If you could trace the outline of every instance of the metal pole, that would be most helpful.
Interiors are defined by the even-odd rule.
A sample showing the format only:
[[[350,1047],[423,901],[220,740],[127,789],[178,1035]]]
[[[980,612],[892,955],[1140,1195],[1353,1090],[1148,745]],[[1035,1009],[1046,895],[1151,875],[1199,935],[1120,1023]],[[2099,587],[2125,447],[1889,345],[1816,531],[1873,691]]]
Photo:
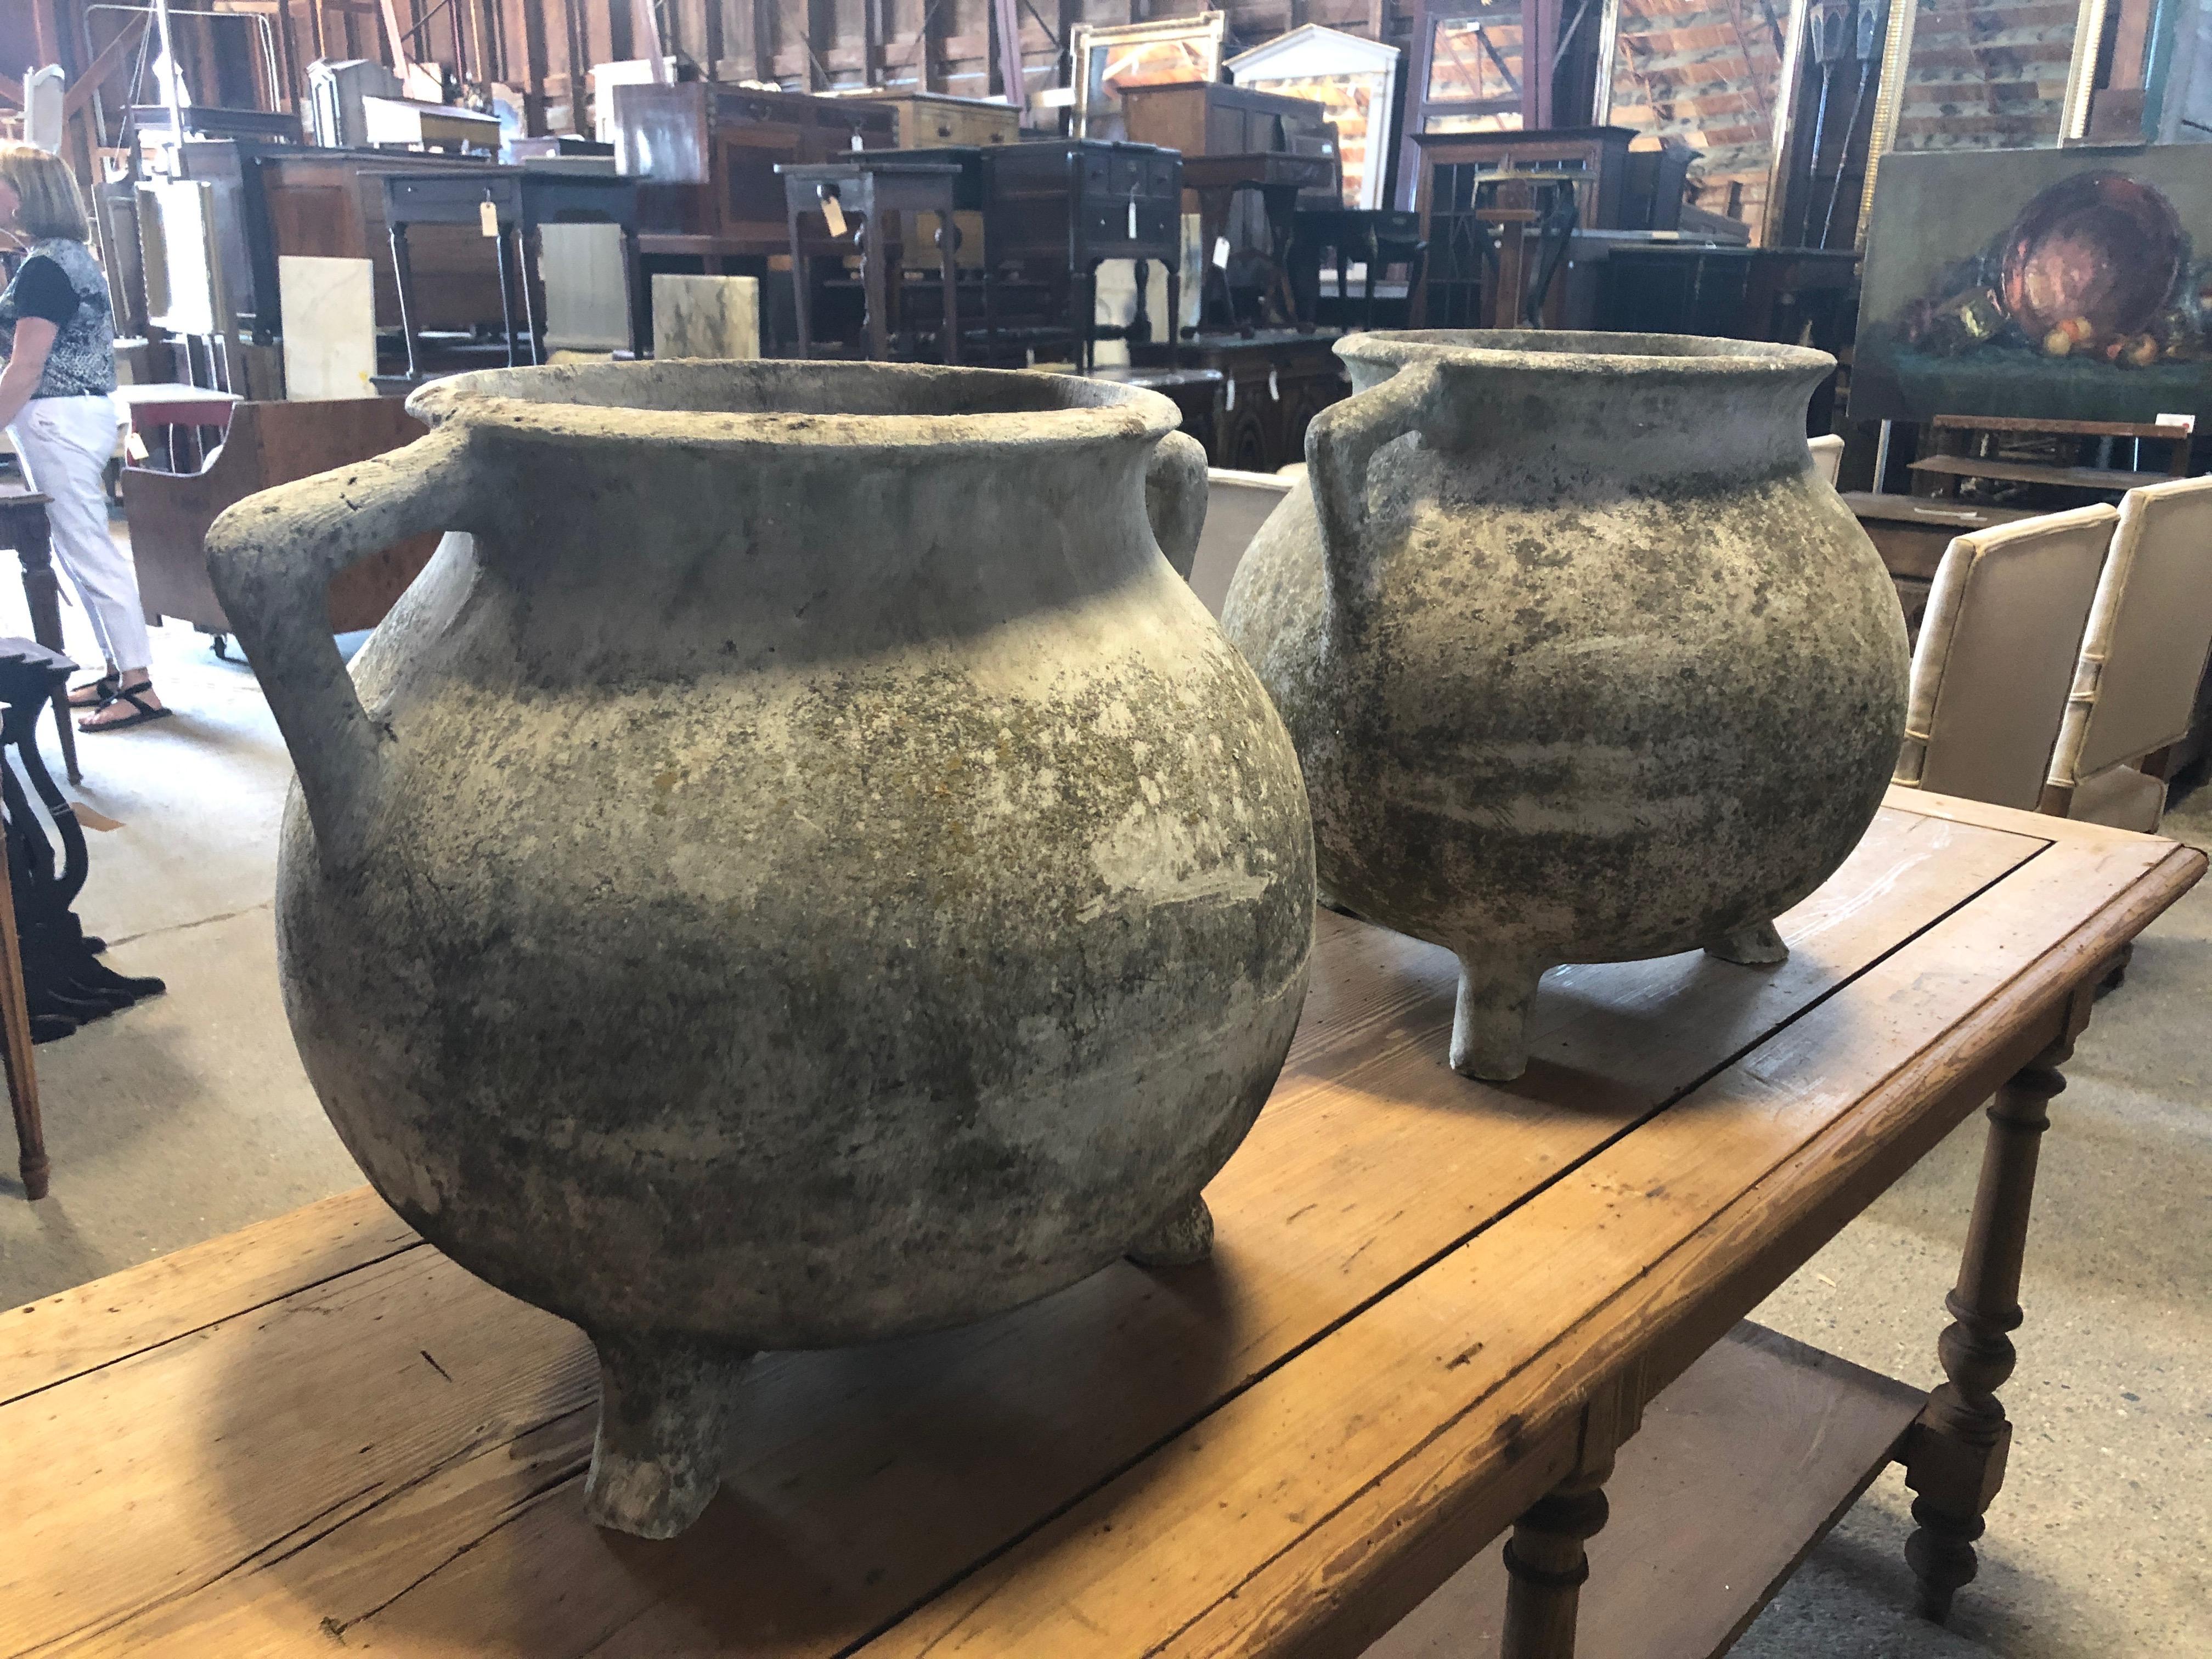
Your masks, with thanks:
[[[179,88],[179,66],[175,52],[169,0],[151,0],[159,37],[162,63],[162,102],[168,112],[173,148],[172,178],[182,179],[187,176],[184,151],[184,131]]]

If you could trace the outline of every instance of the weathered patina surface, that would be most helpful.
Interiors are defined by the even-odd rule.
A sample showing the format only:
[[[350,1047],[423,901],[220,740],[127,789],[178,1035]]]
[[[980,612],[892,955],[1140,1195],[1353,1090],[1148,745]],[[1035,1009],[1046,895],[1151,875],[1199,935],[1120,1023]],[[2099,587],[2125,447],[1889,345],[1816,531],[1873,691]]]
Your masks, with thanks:
[[[301,769],[285,827],[276,909],[286,1003],[309,1075],[348,1146],[394,1206],[466,1267],[592,1333],[607,1382],[592,1502],[605,1522],[660,1536],[685,1526],[714,1492],[722,1430],[720,1380],[752,1349],[842,1345],[970,1320],[1065,1286],[1130,1249],[1164,1261],[1203,1249],[1200,1190],[1243,1138],[1282,1064],[1304,997],[1313,897],[1311,834],[1294,752],[1264,690],[1164,557],[1146,515],[1147,483],[1175,506],[1161,532],[1188,566],[1205,471],[1164,398],[1055,376],[766,362],[502,371],[444,382],[412,400],[438,429],[412,449],[240,503],[216,526],[210,561]],[[458,530],[361,654],[349,685],[319,619],[321,572],[403,527]]]
[[[1560,963],[1631,959],[1705,946],[1739,963],[1781,959],[1771,919],[1823,881],[1858,841],[1878,805],[1902,736],[1906,667],[1903,621],[1877,555],[1835,492],[1814,475],[1803,437],[1806,402],[1832,360],[1797,348],[1666,337],[1413,331],[1342,341],[1356,393],[1316,420],[1308,471],[1263,527],[1237,571],[1223,621],[1282,709],[1305,767],[1322,892],[1363,915],[1453,950],[1463,966],[1452,1064],[1473,1076],[1510,1079],[1526,1065],[1526,1015],[1540,975]]]

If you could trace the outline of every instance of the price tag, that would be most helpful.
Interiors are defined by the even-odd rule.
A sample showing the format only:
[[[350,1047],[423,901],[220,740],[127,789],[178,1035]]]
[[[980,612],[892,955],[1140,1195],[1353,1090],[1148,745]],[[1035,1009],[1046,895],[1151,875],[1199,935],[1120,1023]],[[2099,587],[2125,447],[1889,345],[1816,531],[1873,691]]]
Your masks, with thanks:
[[[821,199],[823,213],[832,239],[842,239],[847,234],[848,224],[839,198],[825,195]]]
[[[1268,377],[1268,387],[1271,401],[1280,402],[1279,381],[1279,371],[1271,368]]]
[[[1128,240],[1134,240],[1138,235],[1138,215],[1136,200],[1133,198],[1127,202],[1127,235]]]
[[[1232,378],[1227,380],[1225,387],[1224,410],[1233,410],[1237,398],[1237,381]]]
[[[1218,268],[1226,271],[1230,262],[1231,245],[1225,235],[1216,239],[1212,253],[1212,263]]]
[[[489,198],[479,204],[479,227],[482,236],[488,238],[496,238],[500,233],[495,204]]]
[[[2160,412],[2156,415],[2154,423],[2161,427],[2172,428],[2183,433],[2193,433],[2195,417],[2194,414]]]

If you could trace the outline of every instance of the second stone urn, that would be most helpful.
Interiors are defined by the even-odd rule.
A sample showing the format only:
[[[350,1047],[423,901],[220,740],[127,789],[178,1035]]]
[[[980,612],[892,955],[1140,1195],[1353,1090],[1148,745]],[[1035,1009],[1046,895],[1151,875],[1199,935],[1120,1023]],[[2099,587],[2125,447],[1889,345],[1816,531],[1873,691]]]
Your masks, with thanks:
[[[1200,1191],[1246,1135],[1285,1059],[1307,986],[1314,893],[1310,821],[1292,747],[1263,690],[1182,580],[1204,510],[1204,459],[1158,394],[1056,375],[760,361],[503,370],[438,382],[410,399],[435,430],[412,447],[240,502],[210,536],[210,571],[298,765],[282,842],[276,916],[286,1007],[308,1075],[346,1145],[384,1196],[432,1243],[495,1285],[580,1324],[598,1347],[604,1395],[586,1503],[602,1524],[655,1537],[682,1530],[716,1491],[741,1368],[754,1350],[842,1346],[977,1319],[1060,1289],[1115,1261],[1194,1261],[1212,1230]],[[347,672],[332,644],[323,592],[350,559],[429,530],[455,531]]]
[[[1528,1016],[1540,975],[1559,963],[1634,959],[1703,947],[1739,963],[1784,959],[1773,919],[1832,873],[1867,829],[1893,770],[1904,723],[1907,660],[1901,612],[1878,556],[1838,495],[1814,473],[1804,435],[1808,399],[1833,360],[1800,348],[1674,337],[1420,331],[1360,335],[1339,343],[1355,389],[1310,428],[1307,472],[1255,538],[1231,584],[1223,623],[1268,687],[1297,743],[1313,809],[1322,893],[1363,916],[1451,949],[1462,967],[1450,1063],[1468,1076],[1510,1080],[1527,1065]]]

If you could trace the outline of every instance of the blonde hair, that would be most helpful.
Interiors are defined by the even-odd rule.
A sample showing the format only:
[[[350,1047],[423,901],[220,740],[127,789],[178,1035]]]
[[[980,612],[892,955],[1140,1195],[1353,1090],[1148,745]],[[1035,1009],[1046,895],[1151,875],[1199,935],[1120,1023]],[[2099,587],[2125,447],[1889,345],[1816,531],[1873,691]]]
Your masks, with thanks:
[[[82,242],[88,240],[88,227],[82,199],[70,169],[60,157],[24,143],[0,143],[0,177],[20,198],[15,227],[30,240],[63,239]]]

